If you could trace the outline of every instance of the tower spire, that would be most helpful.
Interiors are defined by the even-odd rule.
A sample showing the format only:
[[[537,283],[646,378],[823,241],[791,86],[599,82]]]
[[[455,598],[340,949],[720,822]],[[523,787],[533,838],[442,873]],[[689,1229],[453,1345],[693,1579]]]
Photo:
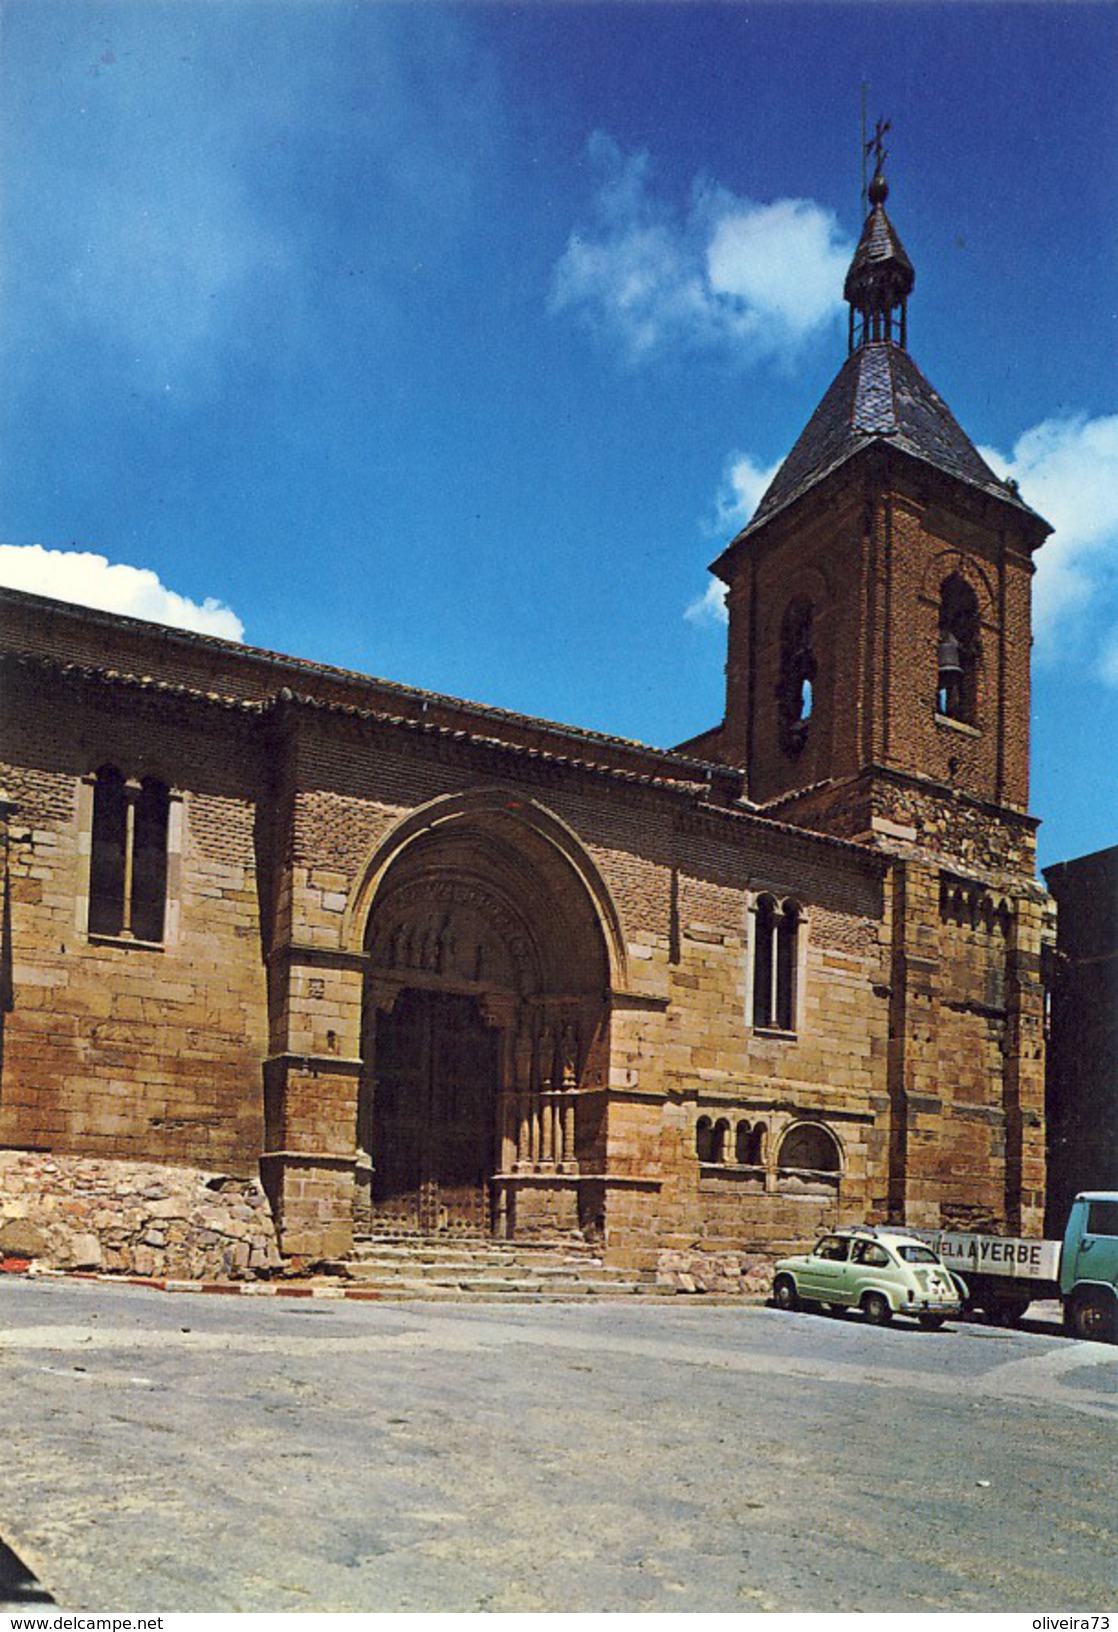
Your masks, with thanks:
[[[850,307],[849,351],[878,342],[891,342],[907,348],[907,299],[915,283],[915,271],[884,208],[889,190],[883,169],[887,153],[883,141],[891,123],[878,119],[873,137],[865,143],[865,153],[874,155],[874,173],[868,189],[870,210],[844,284],[844,296]]]

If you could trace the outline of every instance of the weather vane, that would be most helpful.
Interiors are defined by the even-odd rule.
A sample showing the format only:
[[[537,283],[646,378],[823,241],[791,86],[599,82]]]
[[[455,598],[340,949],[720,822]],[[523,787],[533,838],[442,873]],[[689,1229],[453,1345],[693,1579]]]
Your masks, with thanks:
[[[885,134],[891,129],[891,121],[877,119],[873,136],[867,140],[867,94],[870,88],[870,82],[863,81],[861,87],[861,202],[864,210],[867,202],[867,158],[872,154],[874,158],[874,176],[880,175],[887,155],[884,143]]]
[[[877,175],[886,159],[891,156],[885,144],[885,132],[893,130],[893,121],[889,119],[878,119],[873,129],[873,134],[865,145],[867,156],[873,153],[873,175]]]
[[[874,157],[874,171],[875,175],[881,172],[885,160],[888,155],[884,143],[884,137],[891,127],[891,121],[887,120],[883,121],[879,118],[876,122],[874,136],[865,142],[865,152],[867,156],[872,153]]]

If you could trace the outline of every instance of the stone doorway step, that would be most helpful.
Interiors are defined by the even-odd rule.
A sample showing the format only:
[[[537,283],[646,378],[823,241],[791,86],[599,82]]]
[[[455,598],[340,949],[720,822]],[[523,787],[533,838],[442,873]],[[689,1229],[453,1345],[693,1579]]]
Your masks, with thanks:
[[[579,1242],[508,1242],[485,1238],[431,1236],[403,1232],[381,1234],[372,1239],[357,1242],[341,1273],[350,1281],[383,1297],[403,1300],[556,1302],[577,1300],[592,1296],[615,1298],[660,1294],[654,1278],[606,1267],[595,1250]]]

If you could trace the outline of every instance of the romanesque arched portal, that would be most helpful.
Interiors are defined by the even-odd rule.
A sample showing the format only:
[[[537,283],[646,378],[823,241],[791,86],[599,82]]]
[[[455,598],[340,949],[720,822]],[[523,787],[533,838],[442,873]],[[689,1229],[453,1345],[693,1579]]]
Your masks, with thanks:
[[[597,876],[568,831],[538,807],[499,794],[443,801],[403,823],[374,870],[364,934],[367,963],[358,1130],[359,1159],[357,1228],[524,1235],[587,1231],[595,1226],[596,1193],[588,1178],[602,1169],[613,919]]]

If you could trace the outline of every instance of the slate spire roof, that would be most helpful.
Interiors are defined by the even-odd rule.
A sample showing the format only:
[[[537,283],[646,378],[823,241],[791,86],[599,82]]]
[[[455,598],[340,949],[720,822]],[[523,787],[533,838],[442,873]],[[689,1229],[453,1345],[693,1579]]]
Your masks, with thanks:
[[[870,211],[843,287],[851,311],[849,356],[763,496],[751,520],[729,547],[744,539],[870,444],[887,444],[1033,517],[1035,513],[1019,498],[1016,487],[997,478],[907,351],[907,299],[916,281],[913,266],[884,207],[889,189],[879,168],[869,188]]]
[[[928,382],[907,352],[893,342],[879,341],[860,346],[851,353],[771,483],[745,531],[749,532],[799,497],[872,441],[883,441],[1025,512],[1029,507],[986,464],[941,397]]]

